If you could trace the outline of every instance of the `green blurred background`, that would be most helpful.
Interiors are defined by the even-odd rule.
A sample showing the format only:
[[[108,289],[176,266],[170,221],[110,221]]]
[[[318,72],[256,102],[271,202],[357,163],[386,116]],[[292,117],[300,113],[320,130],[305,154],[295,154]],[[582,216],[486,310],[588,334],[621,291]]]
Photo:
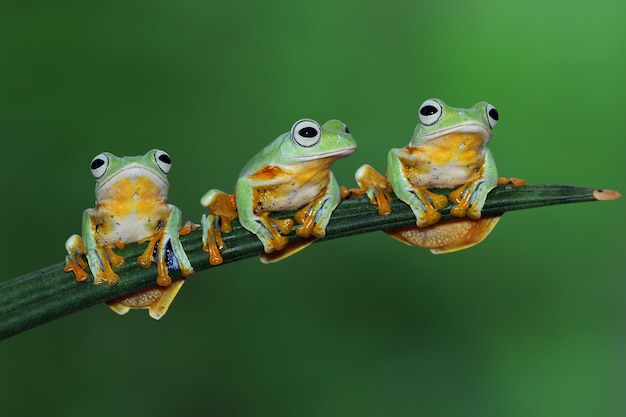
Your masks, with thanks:
[[[65,237],[80,230],[82,210],[93,205],[93,180],[88,169],[92,157],[105,149],[119,155],[138,155],[154,147],[164,149],[173,157],[170,200],[197,222],[203,212],[198,199],[208,188],[231,190],[239,170],[254,153],[302,117],[345,120],[359,144],[358,151],[332,168],[342,185],[354,186],[353,171],[366,162],[384,171],[388,148],[407,145],[417,120],[417,109],[425,98],[438,97],[459,108],[485,100],[497,106],[501,117],[490,146],[502,175],[522,177],[533,183],[561,183],[625,190],[626,4],[621,0],[572,1],[470,2],[405,1],[227,2],[178,0],[90,2],[76,1],[2,2],[0,6],[0,131],[4,156],[0,165],[3,281],[63,260]],[[622,416],[626,409],[625,237],[624,198],[615,202],[570,205],[508,213],[485,243],[461,253],[438,256],[397,243],[381,233],[329,241],[269,267],[250,259],[199,273],[190,279],[165,318],[158,323],[139,311],[120,318],[100,305],[15,336],[0,343],[0,414],[8,416],[212,415],[221,416]]]

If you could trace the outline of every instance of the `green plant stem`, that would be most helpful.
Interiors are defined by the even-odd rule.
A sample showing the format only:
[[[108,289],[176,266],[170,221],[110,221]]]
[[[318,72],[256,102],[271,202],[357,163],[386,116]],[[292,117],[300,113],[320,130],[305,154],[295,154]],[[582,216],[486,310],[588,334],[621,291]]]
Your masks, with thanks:
[[[91,306],[130,294],[154,285],[156,277],[156,267],[142,268],[134,261],[143,252],[145,245],[130,244],[119,253],[125,257],[125,264],[116,271],[122,278],[121,283],[113,287],[91,285],[91,275],[87,282],[77,283],[72,274],[63,271],[64,262],[0,283],[0,340],[4,339],[34,327]],[[508,211],[566,203],[614,199],[619,197],[619,193],[612,191],[602,191],[591,188],[559,185],[528,185],[517,188],[510,185],[496,187],[489,195],[483,210],[483,215],[498,215]],[[394,198],[391,204],[392,212],[389,216],[378,216],[377,207],[363,196],[358,198],[345,200],[337,207],[327,228],[325,237],[316,240],[320,241],[369,232],[414,225],[415,221],[410,208],[402,202]],[[224,234],[226,248],[222,254],[225,264],[257,255],[263,247],[257,238],[234,221],[232,233]],[[180,238],[196,271],[212,268],[208,261],[208,254],[202,251],[201,230]],[[449,208],[443,211],[442,221],[450,220]],[[179,271],[170,271],[173,279],[180,278]],[[290,240],[300,239],[291,233]]]

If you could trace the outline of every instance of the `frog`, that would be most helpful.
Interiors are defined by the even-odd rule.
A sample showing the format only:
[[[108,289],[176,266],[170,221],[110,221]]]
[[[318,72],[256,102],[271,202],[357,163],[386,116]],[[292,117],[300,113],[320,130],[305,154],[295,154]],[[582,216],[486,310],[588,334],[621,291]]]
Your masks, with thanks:
[[[85,270],[88,266],[93,276],[93,284],[113,286],[120,282],[120,277],[114,270],[124,264],[124,258],[114,251],[130,243],[148,243],[143,253],[138,257],[137,262],[142,268],[149,268],[153,261],[153,255],[156,251],[157,278],[156,287],[107,303],[116,313],[124,314],[133,308],[148,308],[150,316],[157,319],[163,316],[185,279],[172,280],[169,274],[169,268],[180,269],[183,278],[195,273],[178,236],[189,233],[199,227],[191,222],[182,223],[182,213],[179,208],[167,202],[169,183],[167,176],[172,166],[172,160],[167,152],[153,148],[144,155],[119,157],[109,152],[102,152],[93,158],[90,165],[91,172],[95,180],[95,207],[86,209],[83,214],[82,225],[82,236],[74,233],[66,242],[67,255],[64,270],[73,273],[77,282],[86,281],[88,275]]]
[[[232,231],[231,221],[238,219],[242,227],[254,234],[262,244],[261,261],[268,263],[282,259],[304,248],[316,238],[323,237],[331,215],[342,199],[342,190],[330,168],[335,161],[348,156],[356,150],[357,144],[346,124],[334,118],[321,125],[313,119],[300,119],[293,124],[290,131],[283,133],[249,160],[240,172],[232,195],[213,188],[202,196],[201,203],[210,213],[202,216],[203,240],[203,249],[209,253],[209,262],[214,265],[222,263],[221,251],[225,248],[221,233]],[[273,213],[297,210],[293,217],[276,218],[269,216]],[[305,240],[290,243],[288,235],[295,227],[295,234]]]
[[[499,112],[492,104],[482,101],[467,109],[450,107],[439,98],[431,98],[424,101],[419,108],[418,115],[419,120],[409,144],[403,148],[394,148],[389,151],[387,176],[383,176],[368,164],[359,167],[355,175],[359,187],[365,191],[372,202],[377,204],[380,216],[390,214],[391,190],[402,201],[409,205],[416,219],[416,227],[410,227],[386,232],[407,243],[431,248],[434,253],[444,253],[464,249],[480,242],[488,235],[499,220],[499,216],[480,217],[489,192],[500,183],[505,184],[508,180],[499,177],[493,155],[487,146],[492,136],[492,130],[499,121]],[[450,215],[459,218],[447,224],[437,224],[441,218],[441,211],[450,205]],[[519,186],[523,185],[523,181],[512,177],[509,181]]]

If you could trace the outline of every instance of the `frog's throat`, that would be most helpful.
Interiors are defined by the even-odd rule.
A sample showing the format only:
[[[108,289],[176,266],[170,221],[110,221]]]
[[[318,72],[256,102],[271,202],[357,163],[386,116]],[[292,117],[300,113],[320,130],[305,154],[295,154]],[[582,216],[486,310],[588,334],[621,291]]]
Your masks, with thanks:
[[[134,163],[124,167],[109,177],[103,182],[98,184],[95,191],[106,188],[121,178],[130,178],[147,177],[150,179],[160,187],[165,188],[169,187],[169,183],[165,177],[159,175],[150,168]]]
[[[489,141],[491,137],[491,131],[486,127],[482,124],[472,121],[468,121],[453,126],[449,128],[442,129],[431,133],[420,136],[420,142],[423,142],[434,139],[454,133],[467,133],[472,134],[476,133],[481,134],[485,144]]]
[[[295,162],[304,162],[322,159],[334,157],[338,159],[339,158],[346,157],[351,154],[356,150],[356,146],[352,146],[347,148],[337,149],[329,151],[316,153],[308,155],[291,156],[289,159]]]

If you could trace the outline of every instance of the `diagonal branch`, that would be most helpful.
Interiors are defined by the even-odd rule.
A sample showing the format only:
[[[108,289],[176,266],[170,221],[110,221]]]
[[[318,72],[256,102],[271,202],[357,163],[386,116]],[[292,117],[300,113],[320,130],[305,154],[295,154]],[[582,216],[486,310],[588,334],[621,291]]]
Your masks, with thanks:
[[[121,253],[127,261],[117,271],[122,278],[121,283],[113,287],[97,286],[86,283],[76,283],[72,274],[63,272],[64,263],[59,263],[4,282],[0,284],[0,340],[34,327],[91,306],[126,295],[154,285],[156,277],[156,267],[145,269],[138,266],[135,260],[144,250],[144,245],[129,244]],[[497,187],[489,195],[483,210],[484,215],[496,215],[509,211],[567,203],[616,199],[621,195],[615,191],[563,185],[528,185],[518,188],[507,185]],[[414,225],[415,220],[409,206],[396,199],[391,202],[392,214],[384,217],[379,216],[376,207],[364,196],[359,198],[345,200],[337,207],[327,228],[325,237],[317,240],[320,241],[369,232]],[[234,221],[233,231],[223,236],[227,247],[222,254],[225,264],[258,255],[262,247],[257,238]],[[212,267],[208,262],[208,254],[202,251],[201,233],[199,230],[180,238],[195,270],[199,271]],[[451,217],[447,208],[443,213],[442,221],[448,221]],[[172,278],[180,278],[178,271],[171,271]],[[300,239],[292,233],[290,240]]]

